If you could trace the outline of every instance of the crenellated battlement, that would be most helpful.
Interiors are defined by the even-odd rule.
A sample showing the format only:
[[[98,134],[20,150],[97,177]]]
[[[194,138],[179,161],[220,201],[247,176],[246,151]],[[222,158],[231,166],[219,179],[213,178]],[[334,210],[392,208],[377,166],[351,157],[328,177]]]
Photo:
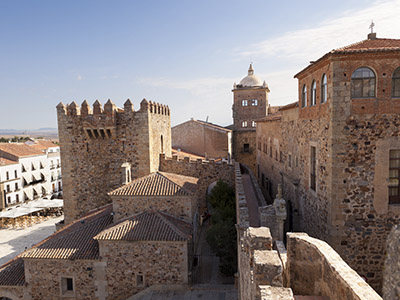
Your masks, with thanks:
[[[113,100],[108,99],[104,106],[104,108],[99,100],[95,101],[92,107],[89,104],[85,99],[80,106],[74,101],[69,104],[65,105],[61,101],[57,106],[57,114],[62,115],[88,117],[94,116],[99,117],[103,117],[114,118],[118,114],[137,112],[139,113],[148,111],[153,114],[158,114],[163,115],[170,116],[170,110],[168,106],[163,104],[143,99],[140,104],[140,111],[134,111],[134,106],[130,99],[127,99],[125,103],[123,109],[116,106],[112,101]]]

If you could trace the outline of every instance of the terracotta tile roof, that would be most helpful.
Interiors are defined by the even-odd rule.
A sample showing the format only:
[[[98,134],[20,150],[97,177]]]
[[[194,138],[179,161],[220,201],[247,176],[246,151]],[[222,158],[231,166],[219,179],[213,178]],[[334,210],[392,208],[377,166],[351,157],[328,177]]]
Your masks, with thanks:
[[[346,54],[365,53],[388,52],[400,52],[400,39],[395,39],[378,38],[374,39],[369,39],[365,40],[343,47],[332,50],[293,76],[295,78],[302,73],[307,70],[312,66],[330,56],[335,55]]]
[[[257,120],[257,122],[268,122],[272,121],[281,120],[282,114],[280,113],[274,113],[276,114],[272,114],[265,117],[261,119]]]
[[[18,162],[16,161],[10,160],[5,158],[1,158],[0,156],[0,166],[2,166],[14,164],[18,164]]]
[[[153,210],[150,210],[125,219],[98,234],[94,238],[98,240],[114,240],[137,241],[186,241],[191,239],[192,225],[187,222],[161,212]]]
[[[114,190],[108,194],[114,196],[117,195],[140,196],[186,196],[193,195],[197,188],[198,178],[163,172],[156,172],[151,174],[134,180],[130,183]]]
[[[113,205],[109,204],[89,213],[85,216],[77,220],[49,237],[20,255],[23,258],[46,259],[97,259],[99,256],[98,242],[92,238],[99,233],[112,223],[112,218],[111,214]]]
[[[25,280],[24,265],[23,259],[19,257],[16,257],[2,266],[0,268],[0,286],[21,286],[25,284]]]
[[[228,128],[215,124],[199,120],[193,120],[193,121],[206,126],[217,129],[227,132],[231,132],[232,130]]]
[[[291,103],[284,106],[280,107],[279,111],[281,111],[293,108],[298,107],[298,101]]]
[[[53,141],[40,139],[36,139],[34,140],[35,144],[28,145],[30,146],[30,147],[41,150],[47,150],[48,148],[57,147],[60,145],[55,144]]]
[[[195,154],[180,150],[181,151],[175,150],[177,149],[172,149],[172,155],[176,155],[181,158],[186,157],[188,157],[192,159],[205,159],[205,157],[204,156],[200,156]]]
[[[44,154],[42,150],[41,149],[37,149],[23,143],[0,143],[0,150],[15,156],[18,157],[22,157],[38,155],[42,155]]]
[[[345,53],[364,52],[368,52],[391,51],[400,51],[400,39],[392,39],[379,38],[375,39],[368,39],[343,47],[332,50],[331,53]]]

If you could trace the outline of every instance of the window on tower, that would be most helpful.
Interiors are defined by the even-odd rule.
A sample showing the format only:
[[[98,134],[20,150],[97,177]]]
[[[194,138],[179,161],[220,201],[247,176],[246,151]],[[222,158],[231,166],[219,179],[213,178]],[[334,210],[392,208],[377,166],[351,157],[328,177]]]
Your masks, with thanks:
[[[248,100],[242,100],[242,106],[248,106]]]
[[[251,122],[251,127],[256,127],[256,122],[254,121]]]
[[[258,106],[258,100],[256,99],[252,99],[251,102],[251,106]]]
[[[248,126],[247,121],[242,121],[242,127],[245,128]]]

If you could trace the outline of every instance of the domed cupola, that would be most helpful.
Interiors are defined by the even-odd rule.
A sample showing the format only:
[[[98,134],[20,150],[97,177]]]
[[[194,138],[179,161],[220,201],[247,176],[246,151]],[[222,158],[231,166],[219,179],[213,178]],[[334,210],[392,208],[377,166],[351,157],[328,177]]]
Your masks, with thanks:
[[[252,64],[250,64],[250,65],[247,76],[243,78],[237,86],[240,87],[261,87],[263,86],[263,82],[258,76],[254,75],[254,70]]]

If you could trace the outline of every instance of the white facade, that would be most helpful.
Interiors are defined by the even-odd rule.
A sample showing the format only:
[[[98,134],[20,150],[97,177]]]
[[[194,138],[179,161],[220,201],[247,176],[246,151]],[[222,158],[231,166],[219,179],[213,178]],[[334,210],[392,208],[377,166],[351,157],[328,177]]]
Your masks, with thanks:
[[[17,204],[23,201],[22,189],[21,172],[20,166],[18,162],[9,162],[4,165],[0,165],[0,193],[1,191],[0,200],[0,210]]]
[[[3,194],[0,205],[0,211],[27,201],[42,198],[50,199],[62,197],[62,186],[60,153],[59,146],[53,144],[44,146],[31,141],[29,141],[24,144],[4,145],[0,145],[0,157],[4,157],[7,164],[0,165],[0,188]],[[30,151],[35,154],[26,155]]]

